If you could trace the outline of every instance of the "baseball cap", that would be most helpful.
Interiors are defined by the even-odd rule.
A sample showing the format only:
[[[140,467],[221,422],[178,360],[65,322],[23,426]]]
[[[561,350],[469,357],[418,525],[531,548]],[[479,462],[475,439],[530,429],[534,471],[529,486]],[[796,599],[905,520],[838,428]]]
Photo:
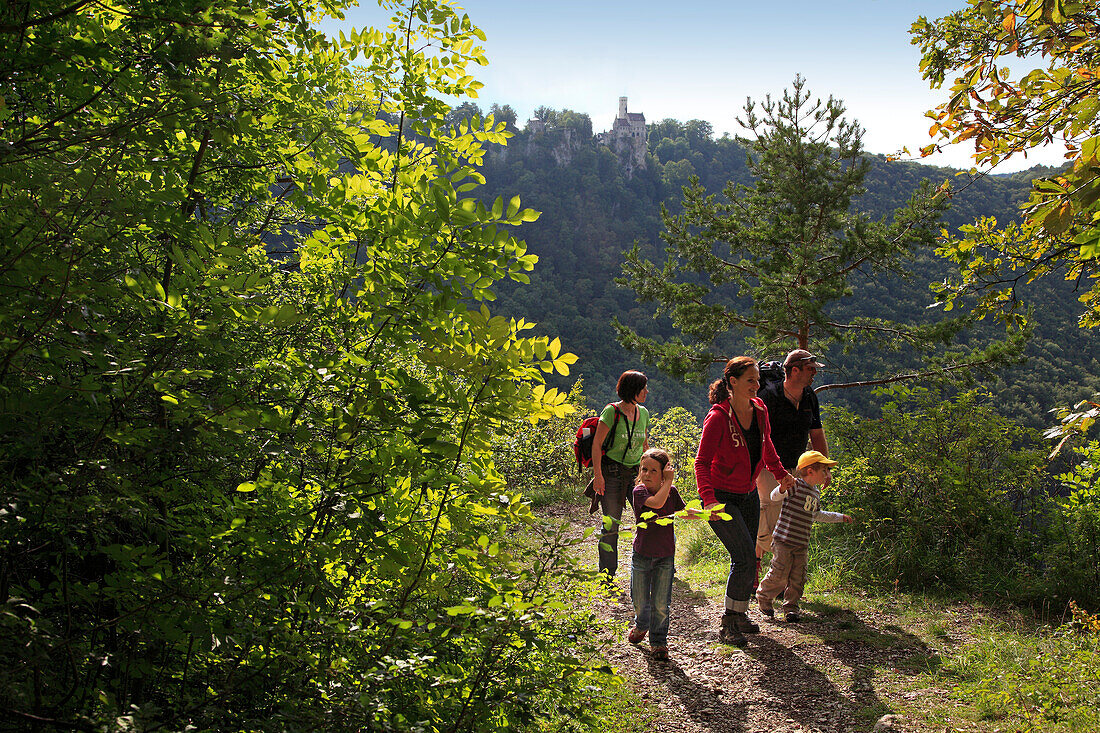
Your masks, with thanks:
[[[797,464],[797,470],[801,471],[807,467],[819,463],[828,466],[837,465],[838,462],[829,459],[821,453],[817,451],[811,450],[803,453],[800,457]]]
[[[803,349],[796,349],[789,352],[785,359],[784,366],[803,365],[811,362],[817,364],[817,357],[808,351]]]

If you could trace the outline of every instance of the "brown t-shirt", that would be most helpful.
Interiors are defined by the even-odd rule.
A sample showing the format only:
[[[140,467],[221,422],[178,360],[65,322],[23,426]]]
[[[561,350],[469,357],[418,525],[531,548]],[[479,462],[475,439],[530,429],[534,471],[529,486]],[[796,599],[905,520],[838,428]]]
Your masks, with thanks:
[[[673,523],[658,523],[654,520],[660,517],[666,517],[684,509],[685,505],[675,486],[671,487],[669,494],[663,506],[659,508],[646,506],[646,501],[651,495],[646,486],[639,484],[634,489],[632,500],[636,522],[645,522],[647,526],[636,530],[633,546],[634,552],[646,557],[660,558],[675,555],[675,540]],[[642,519],[642,515],[653,512],[656,516]]]

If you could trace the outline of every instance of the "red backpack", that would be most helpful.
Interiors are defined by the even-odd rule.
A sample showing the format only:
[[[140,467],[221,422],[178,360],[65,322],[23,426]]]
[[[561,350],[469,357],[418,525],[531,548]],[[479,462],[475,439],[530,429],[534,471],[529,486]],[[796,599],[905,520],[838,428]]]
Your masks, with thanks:
[[[583,468],[590,467],[592,463],[592,448],[599,419],[598,415],[585,418],[577,429],[574,444],[575,457],[579,467]],[[602,445],[602,450],[605,454],[613,439],[620,413],[619,409],[615,406],[615,420]]]

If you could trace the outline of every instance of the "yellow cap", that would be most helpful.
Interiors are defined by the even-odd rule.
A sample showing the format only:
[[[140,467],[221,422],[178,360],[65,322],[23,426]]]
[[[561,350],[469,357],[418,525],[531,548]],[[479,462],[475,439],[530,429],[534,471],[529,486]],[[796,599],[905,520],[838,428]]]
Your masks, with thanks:
[[[797,464],[797,470],[801,471],[809,466],[820,463],[826,466],[830,466],[837,465],[837,461],[831,460],[818,451],[806,451],[800,457]]]

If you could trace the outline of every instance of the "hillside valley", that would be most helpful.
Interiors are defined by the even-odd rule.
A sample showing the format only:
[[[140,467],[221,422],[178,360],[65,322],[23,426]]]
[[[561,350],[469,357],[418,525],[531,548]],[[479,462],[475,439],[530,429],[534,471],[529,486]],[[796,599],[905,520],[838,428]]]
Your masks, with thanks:
[[[595,403],[613,399],[615,379],[626,368],[642,368],[651,378],[650,408],[660,411],[680,404],[699,416],[706,410],[703,388],[660,373],[618,344],[609,322],[615,317],[647,337],[666,338],[674,332],[669,321],[657,315],[655,303],[638,303],[633,291],[619,284],[625,250],[636,244],[643,255],[659,264],[663,258],[661,206],[677,211],[683,186],[695,175],[710,192],[718,193],[728,181],[747,183],[746,151],[731,137],[714,138],[708,122],[665,120],[650,125],[643,165],[629,153],[599,142],[586,115],[540,108],[544,124],[517,129],[507,109],[493,109],[509,123],[514,136],[505,147],[491,149],[482,168],[488,182],[479,191],[485,200],[519,195],[524,204],[542,212],[539,221],[524,225],[518,234],[540,259],[528,286],[509,282],[499,285],[496,311],[535,322],[580,358],[569,378],[559,378],[556,386],[567,386],[578,377],[584,380],[585,392]],[[1075,284],[1047,280],[1020,294],[1034,307],[1034,332],[1023,363],[999,370],[994,376],[975,375],[978,383],[996,395],[1002,411],[1028,425],[1041,428],[1050,422],[1049,409],[1088,397],[1100,388],[1097,335],[1077,327],[1078,305]],[[925,178],[935,184],[949,181],[954,191],[941,225],[949,232],[986,215],[1003,222],[1014,220],[1029,193],[1032,177],[1050,169],[1039,168],[1010,175],[974,176],[970,173],[873,155],[865,193],[854,206],[877,220],[903,205]],[[853,296],[837,305],[842,315],[926,319],[938,313],[929,284],[951,276],[950,264],[930,251],[917,251],[910,262],[911,277],[856,274]],[[921,364],[903,354],[887,354],[865,349],[845,353],[823,350],[828,365],[819,377],[819,385],[863,380],[900,370],[920,371]],[[862,414],[874,414],[878,398],[867,388],[828,390],[822,403],[845,405]],[[997,334],[998,325],[987,323],[967,339]],[[730,355],[744,351],[744,344],[731,336],[728,345]],[[782,344],[760,358],[779,358],[791,345]],[[469,104],[455,115],[476,113]]]

